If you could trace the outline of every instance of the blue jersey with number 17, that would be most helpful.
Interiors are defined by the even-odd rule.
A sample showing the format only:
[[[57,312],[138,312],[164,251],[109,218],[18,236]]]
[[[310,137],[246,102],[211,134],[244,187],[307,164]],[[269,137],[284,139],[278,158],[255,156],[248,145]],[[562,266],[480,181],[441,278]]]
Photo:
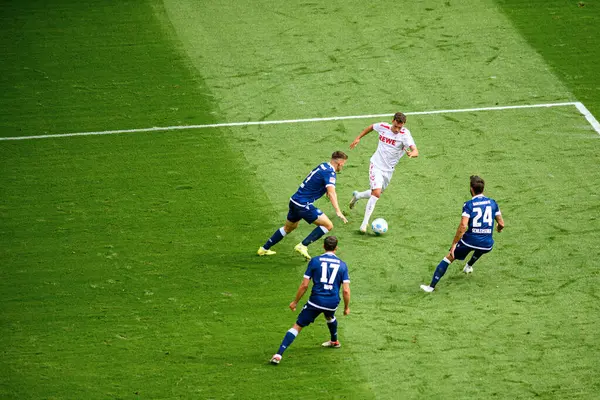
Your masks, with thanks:
[[[465,244],[473,248],[484,250],[491,250],[494,244],[493,237],[493,232],[496,215],[501,215],[497,202],[481,194],[475,196],[464,204],[463,208],[462,217],[469,217],[468,229],[460,240]]]
[[[300,185],[296,193],[290,198],[298,205],[304,206],[313,203],[321,197],[327,192],[327,186],[331,185],[335,187],[336,179],[336,172],[332,165],[328,163],[322,163],[310,172]]]
[[[320,256],[312,258],[303,277],[313,280],[313,288],[308,303],[317,308],[328,310],[335,310],[340,302],[339,290],[344,282],[350,282],[348,270],[346,263],[340,259],[332,252],[328,252]]]

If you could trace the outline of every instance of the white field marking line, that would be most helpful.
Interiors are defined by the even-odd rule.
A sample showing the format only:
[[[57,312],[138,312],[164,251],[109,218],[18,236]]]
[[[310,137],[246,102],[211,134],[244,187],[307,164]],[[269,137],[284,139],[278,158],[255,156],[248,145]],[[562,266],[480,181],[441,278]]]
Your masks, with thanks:
[[[286,124],[310,122],[317,122],[358,119],[389,117],[394,114],[387,113],[385,114],[377,114],[316,118],[285,120],[263,121],[238,122],[200,125],[190,125],[158,127],[133,129],[70,133],[49,135],[44,135],[13,137],[0,137],[0,141],[17,140],[25,140],[66,137],[79,136],[104,135],[127,133],[152,132],[197,129],[226,127],[243,126],[263,125]],[[437,110],[416,112],[406,112],[405,115],[423,115],[455,113],[467,112],[490,111],[518,109],[571,106],[576,106],[579,111],[585,116],[595,130],[600,134],[600,124],[583,104],[579,102],[562,102],[556,103],[525,105],[501,106],[460,109]]]
[[[600,124],[587,108],[586,108],[584,104],[580,102],[576,102],[575,105],[576,107],[585,117],[595,130],[600,134]]]

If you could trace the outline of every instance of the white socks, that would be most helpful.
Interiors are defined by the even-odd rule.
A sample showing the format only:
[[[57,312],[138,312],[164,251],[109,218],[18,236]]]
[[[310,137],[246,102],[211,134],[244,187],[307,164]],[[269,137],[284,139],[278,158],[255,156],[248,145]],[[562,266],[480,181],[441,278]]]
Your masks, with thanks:
[[[375,207],[376,203],[379,199],[375,196],[370,196],[366,206],[365,213],[363,221],[361,225],[361,230],[365,230],[368,225],[370,219]]]
[[[370,197],[371,195],[371,191],[370,189],[362,192],[357,192],[356,197],[358,199],[366,199]]]

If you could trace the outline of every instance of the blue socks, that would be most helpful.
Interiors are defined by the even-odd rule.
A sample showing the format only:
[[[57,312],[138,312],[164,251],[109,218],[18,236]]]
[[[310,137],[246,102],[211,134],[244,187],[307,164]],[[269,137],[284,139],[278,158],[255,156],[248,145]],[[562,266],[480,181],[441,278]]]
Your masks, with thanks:
[[[290,346],[298,334],[297,330],[293,328],[290,328],[287,332],[281,344],[277,353],[277,354],[282,355],[286,349]]]
[[[330,231],[326,228],[321,226],[317,226],[302,242],[303,245],[306,246],[316,241],[324,235]],[[282,226],[277,230],[272,235],[263,246],[264,249],[269,249],[276,244],[282,240],[287,234]]]
[[[325,234],[329,232],[330,231],[326,228],[322,226],[317,226],[302,242],[303,246],[307,246],[314,242],[320,238]]]
[[[263,247],[264,249],[268,249],[283,239],[286,234],[285,230],[282,228],[278,229],[265,244]]]
[[[468,261],[467,265],[468,265],[472,267],[477,260],[479,259],[480,255],[476,256],[474,253],[473,255],[469,261]]]
[[[329,329],[331,336],[331,341],[333,342],[337,341],[337,329],[338,323],[336,318],[335,317],[331,320],[326,322]]]
[[[435,286],[444,275],[448,267],[451,263],[446,257],[445,257],[437,266],[435,271],[430,285],[431,287],[435,287]]]

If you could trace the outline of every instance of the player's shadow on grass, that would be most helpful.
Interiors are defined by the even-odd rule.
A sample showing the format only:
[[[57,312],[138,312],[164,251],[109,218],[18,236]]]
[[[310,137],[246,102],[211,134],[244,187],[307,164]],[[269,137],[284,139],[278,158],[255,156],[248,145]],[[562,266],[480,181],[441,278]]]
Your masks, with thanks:
[[[446,284],[450,287],[460,287],[469,288],[467,287],[477,288],[479,285],[479,278],[471,274],[466,274],[462,272],[464,265],[457,264],[455,267],[457,269],[454,271],[448,271],[445,276]],[[439,282],[443,283],[443,280]]]
[[[353,236],[360,237],[367,239],[375,238],[380,239],[378,238],[382,238],[386,235],[377,235],[373,233],[368,231],[365,233],[363,233],[358,230],[353,230],[352,233]]]
[[[264,270],[264,267],[282,269],[292,269],[300,265],[305,266],[307,261],[292,249],[283,248],[277,249],[277,254],[270,256],[258,256],[253,250],[241,252],[242,251],[223,253],[212,259],[210,264],[218,265],[222,268],[232,269],[253,270]],[[202,264],[206,264],[206,260],[202,259]]]

